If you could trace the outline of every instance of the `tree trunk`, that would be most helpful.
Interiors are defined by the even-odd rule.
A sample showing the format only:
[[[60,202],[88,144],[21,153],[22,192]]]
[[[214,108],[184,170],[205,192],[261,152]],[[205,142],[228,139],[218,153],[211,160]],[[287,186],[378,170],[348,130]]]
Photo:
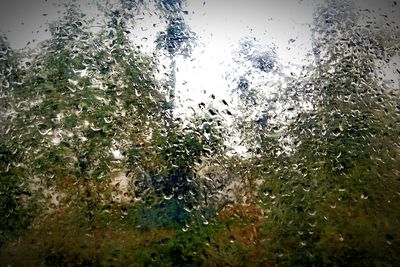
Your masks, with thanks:
[[[173,121],[173,111],[175,107],[175,96],[176,76],[176,62],[175,58],[173,54],[170,54],[170,76],[168,82],[169,97],[168,98],[167,105],[164,111],[164,120],[165,126],[168,130],[172,127]]]
[[[170,65],[171,70],[169,82],[169,101],[171,106],[171,110],[172,112],[175,107],[175,96],[176,78],[176,60],[174,55],[172,54],[170,54],[171,67]]]

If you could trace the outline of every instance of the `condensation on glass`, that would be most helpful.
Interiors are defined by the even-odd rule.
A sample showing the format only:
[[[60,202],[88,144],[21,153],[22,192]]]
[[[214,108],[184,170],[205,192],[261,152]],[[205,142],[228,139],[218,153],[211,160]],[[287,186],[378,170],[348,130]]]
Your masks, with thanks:
[[[270,1],[153,0],[15,1],[6,0],[0,9],[0,246],[0,265],[9,266],[255,266],[364,265],[393,266],[400,264],[400,100],[399,96],[400,68],[400,8],[397,1],[326,0]]]

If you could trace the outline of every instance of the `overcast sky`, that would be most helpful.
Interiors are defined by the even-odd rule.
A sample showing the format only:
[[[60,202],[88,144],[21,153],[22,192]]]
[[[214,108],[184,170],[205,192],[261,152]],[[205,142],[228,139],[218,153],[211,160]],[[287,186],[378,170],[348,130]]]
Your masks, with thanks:
[[[300,71],[301,65],[309,64],[312,59],[311,54],[311,34],[310,29],[313,13],[322,0],[204,0],[188,0],[183,7],[188,13],[185,17],[185,21],[196,34],[198,43],[190,59],[177,58],[177,97],[184,110],[200,101],[206,101],[212,93],[218,98],[228,98],[232,90],[236,86],[238,77],[248,72],[248,66],[234,61],[234,53],[238,50],[239,42],[243,37],[254,38],[262,47],[274,46],[279,60],[287,73]],[[50,36],[46,31],[48,22],[59,19],[63,14],[65,1],[49,0],[2,0],[0,5],[0,30],[7,35],[12,47],[17,49],[25,47],[29,41],[28,47],[35,47],[38,42]],[[150,8],[137,18],[135,27],[130,36],[135,45],[140,44],[144,52],[152,53],[156,47],[154,41],[158,32],[166,28],[165,19],[160,18],[154,9]],[[399,5],[395,5],[394,1],[386,0],[377,1],[373,0],[358,0],[355,4],[362,8],[368,8],[372,10],[364,20],[382,20],[381,14],[387,14],[392,22],[397,24],[400,20]],[[80,0],[75,2],[90,17],[94,17],[99,14],[93,0]],[[254,74],[251,81],[255,85],[275,78]],[[393,71],[388,72],[397,80]],[[164,74],[168,74],[167,68]]]

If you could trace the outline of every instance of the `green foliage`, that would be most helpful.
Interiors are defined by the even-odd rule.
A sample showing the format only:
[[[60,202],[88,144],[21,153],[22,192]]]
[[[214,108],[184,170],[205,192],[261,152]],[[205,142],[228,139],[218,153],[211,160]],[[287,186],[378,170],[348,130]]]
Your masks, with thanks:
[[[367,42],[356,32],[351,32],[354,28],[341,25],[345,30],[338,36],[332,33],[325,36],[330,42],[319,42],[319,49],[325,56],[310,76],[293,87],[305,95],[310,86],[314,89],[309,100],[316,108],[310,112],[300,112],[289,128],[287,134],[294,150],[289,155],[277,157],[271,167],[276,169],[267,168],[269,173],[262,188],[266,195],[265,206],[270,212],[265,223],[265,233],[275,233],[268,249],[275,251],[277,263],[284,265],[347,265],[392,264],[399,261],[392,240],[397,238],[395,232],[399,211],[396,207],[399,200],[395,192],[389,192],[387,188],[398,188],[398,161],[395,137],[399,135],[398,128],[390,127],[398,117],[393,107],[396,100],[384,92],[386,88],[380,85],[373,69],[374,60],[379,51],[369,49],[371,42]],[[347,43],[358,42],[357,62],[353,60],[354,54],[346,57]],[[303,88],[301,84],[309,85]]]
[[[22,167],[16,166],[19,156],[12,152],[4,145],[0,145],[0,214],[2,218],[0,225],[0,246],[4,245],[6,242],[11,240],[23,232],[30,223],[34,214],[35,205],[32,201],[32,196],[24,178],[26,177],[26,173]]]
[[[400,236],[399,157],[398,137],[400,133],[398,95],[392,95],[375,74],[376,64],[393,56],[396,45],[383,34],[356,28],[357,19],[334,2],[329,2],[337,17],[333,16],[328,9],[320,9],[315,21],[314,42],[317,64],[307,67],[307,72],[297,80],[286,78],[287,88],[278,100],[293,104],[287,111],[294,115],[285,125],[237,121],[249,147],[249,157],[228,156],[224,148],[225,134],[220,121],[199,115],[185,122],[165,118],[165,99],[153,75],[151,59],[139,53],[126,36],[126,14],[119,9],[106,14],[107,26],[96,34],[88,30],[86,18],[72,6],[61,20],[51,25],[52,38],[44,43],[29,57],[30,63],[21,68],[18,63],[24,55],[13,52],[4,38],[0,38],[1,103],[0,112],[0,229],[1,265],[42,266],[207,266],[282,265],[287,266],[330,265],[396,265],[400,260],[398,253]],[[157,43],[173,57],[180,53],[187,54],[193,36],[179,15],[170,15],[166,32],[160,33]],[[257,90],[249,90],[241,99],[247,109],[258,98]],[[213,177],[201,174],[202,167],[214,173]],[[309,110],[301,109],[305,101],[313,107]]]
[[[152,142],[146,145],[134,146],[129,153],[129,161],[133,170],[139,166],[142,171],[138,174],[138,179],[135,183],[135,193],[136,197],[144,201],[145,205],[138,210],[135,221],[144,226],[154,225],[167,227],[180,228],[197,216],[203,215],[206,210],[210,208],[205,206],[205,199],[202,186],[196,173],[196,167],[200,165],[202,161],[219,153],[222,140],[218,136],[218,132],[212,120],[209,121],[203,120],[203,124],[198,125],[201,120],[195,122],[195,126],[187,126],[181,130],[178,126],[169,129],[168,134],[153,132]],[[153,153],[155,148],[158,153]]]

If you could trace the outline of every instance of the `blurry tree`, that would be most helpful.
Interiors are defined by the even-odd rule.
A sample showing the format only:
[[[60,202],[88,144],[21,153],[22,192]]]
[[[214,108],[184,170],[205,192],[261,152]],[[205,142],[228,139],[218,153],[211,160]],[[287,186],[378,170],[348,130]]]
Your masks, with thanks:
[[[14,124],[18,118],[15,109],[16,104],[13,98],[14,91],[20,86],[22,73],[23,71],[18,64],[19,55],[13,51],[9,45],[5,36],[1,35],[0,38],[0,215],[2,218],[0,225],[0,248],[6,242],[11,240],[23,231],[30,223],[34,215],[34,209],[35,203],[27,179],[27,171],[22,161],[22,152],[18,147],[15,141],[16,137],[10,134],[14,128]]]
[[[185,57],[189,57],[193,49],[195,39],[195,35],[186,24],[182,15],[182,9],[181,4],[185,1],[179,0],[162,0],[160,3],[161,10],[167,15],[167,26],[166,30],[159,33],[156,41],[158,49],[163,49],[168,53],[171,64],[170,68],[171,70],[169,81],[169,99],[171,107],[168,108],[174,109],[176,79],[176,56],[181,55]]]
[[[209,217],[215,210],[214,203],[206,201],[207,197],[218,192],[207,192],[203,182],[197,174],[197,168],[217,155],[222,155],[222,149],[223,137],[217,121],[210,118],[198,118],[188,125],[184,126],[177,126],[169,130],[168,134],[161,132],[153,132],[154,137],[147,149],[142,145],[132,149],[129,160],[132,166],[138,173],[134,188],[136,197],[145,203],[146,211],[139,211],[138,216],[140,216],[138,224],[149,226],[153,223],[159,226],[180,227],[192,220],[199,220],[201,216]],[[149,205],[153,209],[148,209]]]
[[[271,168],[267,168],[268,175],[262,188],[266,196],[265,204],[270,213],[266,229],[271,232],[277,231],[272,247],[278,255],[277,261],[286,264],[297,264],[304,265],[319,263],[330,264],[392,264],[400,261],[396,253],[398,235],[399,197],[396,189],[399,185],[398,177],[400,164],[398,138],[400,129],[396,122],[400,117],[397,109],[398,95],[391,92],[378,78],[377,61],[390,57],[373,30],[357,27],[357,11],[347,2],[328,1],[327,6],[319,9],[316,14],[314,24],[314,43],[317,63],[303,78],[293,82],[289,89],[298,107],[303,104],[304,99],[313,105],[312,111],[301,111],[292,123],[287,134],[288,143],[280,142],[281,149],[275,159],[266,161]]]
[[[88,205],[87,209],[91,219],[95,210],[94,206],[98,203],[96,189],[98,182],[107,182],[112,169],[124,168],[125,154],[129,146],[146,139],[152,127],[156,127],[163,98],[159,91],[152,75],[150,60],[134,50],[125,35],[125,24],[117,11],[110,13],[108,27],[96,34],[87,31],[87,22],[84,15],[71,5],[62,19],[50,25],[52,38],[40,44],[40,49],[33,54],[33,58],[19,89],[14,90],[13,97],[17,103],[16,107],[17,119],[12,122],[13,126],[9,132],[14,138],[13,144],[17,144],[29,173],[31,182],[42,188],[58,185],[61,190],[68,189],[67,181],[77,179],[79,190],[72,190],[72,194],[79,192],[78,196]]]

